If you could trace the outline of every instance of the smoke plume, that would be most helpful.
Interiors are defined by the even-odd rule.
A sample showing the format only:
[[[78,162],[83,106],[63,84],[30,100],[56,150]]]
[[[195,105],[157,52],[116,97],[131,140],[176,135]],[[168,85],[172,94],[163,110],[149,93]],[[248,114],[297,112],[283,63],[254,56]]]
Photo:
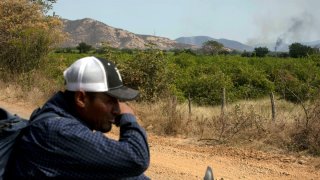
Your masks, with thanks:
[[[260,33],[257,34],[257,38],[250,39],[248,43],[250,44],[269,43],[273,43],[276,45],[274,47],[275,51],[280,47],[285,44],[290,44],[296,42],[306,42],[311,41],[320,40],[320,12],[317,7],[320,7],[320,1],[316,0],[307,0],[303,1],[297,0],[284,0],[280,1],[274,0],[270,0],[266,1],[262,1],[261,5],[269,6],[272,2],[274,9],[262,9],[255,18],[256,25]]]
[[[274,50],[277,51],[278,47],[279,47],[283,44],[283,40],[279,37],[276,42],[276,44]]]

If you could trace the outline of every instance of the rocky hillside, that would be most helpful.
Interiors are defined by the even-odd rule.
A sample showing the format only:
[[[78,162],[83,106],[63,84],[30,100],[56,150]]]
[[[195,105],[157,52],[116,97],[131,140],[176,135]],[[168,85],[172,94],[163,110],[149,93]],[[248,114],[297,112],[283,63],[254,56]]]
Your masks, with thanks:
[[[201,47],[204,42],[211,40],[216,41],[224,45],[224,47],[231,49],[242,51],[246,50],[247,51],[253,51],[254,48],[247,45],[241,43],[237,41],[225,39],[216,39],[211,37],[205,36],[195,36],[191,37],[182,37],[175,39],[176,42],[194,45]]]
[[[65,47],[73,47],[77,46],[80,42],[84,42],[98,48],[102,43],[106,43],[115,48],[144,49],[151,45],[156,48],[163,49],[172,49],[179,48],[177,49],[186,48],[194,48],[195,46],[179,43],[173,40],[167,38],[154,36],[145,35],[141,35],[135,34],[125,30],[112,27],[105,24],[99,21],[87,18],[83,19],[77,20],[63,20],[64,26],[64,31],[68,33],[69,37],[66,41],[62,46]]]

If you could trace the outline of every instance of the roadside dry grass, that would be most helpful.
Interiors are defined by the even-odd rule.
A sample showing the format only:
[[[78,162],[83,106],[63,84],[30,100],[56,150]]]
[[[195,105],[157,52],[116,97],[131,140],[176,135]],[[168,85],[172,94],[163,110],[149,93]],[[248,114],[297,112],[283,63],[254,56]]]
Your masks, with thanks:
[[[320,108],[310,103],[306,103],[308,116],[313,117],[312,124],[307,127],[304,126],[306,119],[306,113],[301,105],[291,103],[281,100],[276,100],[276,120],[272,120],[271,101],[267,98],[265,99],[246,101],[242,101],[228,105],[224,116],[221,115],[221,107],[217,106],[213,107],[207,107],[193,106],[191,115],[187,103],[176,104],[170,99],[165,100],[154,103],[135,103],[133,104],[138,114],[140,120],[144,125],[148,131],[160,135],[166,135],[177,136],[187,138],[195,138],[200,142],[207,144],[228,144],[232,146],[244,146],[266,151],[299,152],[312,153],[318,156],[320,147],[318,141],[320,134],[315,127],[320,128],[315,107]]]
[[[33,104],[39,106],[43,104],[47,99],[49,97],[55,92],[60,89],[62,89],[61,86],[52,80],[50,80],[44,72],[39,71],[35,72],[30,72],[25,74],[13,75],[4,75],[5,73],[1,74],[0,87],[1,93],[0,97],[2,100],[9,99],[14,100],[19,99]]]
[[[191,114],[189,113],[188,104],[184,103],[178,104],[174,107],[172,105],[171,100],[166,100],[164,101],[159,101],[155,103],[134,103],[140,117],[146,126],[151,130],[158,133],[165,132],[166,126],[176,125],[178,126],[172,127],[172,132],[168,132],[168,134],[181,134],[200,135],[201,128],[204,124],[212,122],[216,118],[221,116],[221,106],[215,106],[211,107],[207,106],[200,106],[192,105]],[[270,100],[266,99],[259,99],[261,100],[241,101],[227,106],[226,116],[232,116],[239,115],[253,116],[261,118],[267,122],[272,123],[271,108]],[[303,108],[298,105],[281,100],[276,103],[277,114],[275,122],[277,124],[294,122],[295,119],[304,115]],[[176,121],[172,124],[166,121],[169,119],[175,119]],[[184,127],[180,125],[188,125],[191,127]],[[195,134],[191,133],[193,132],[198,132]],[[184,130],[190,131],[188,133]]]

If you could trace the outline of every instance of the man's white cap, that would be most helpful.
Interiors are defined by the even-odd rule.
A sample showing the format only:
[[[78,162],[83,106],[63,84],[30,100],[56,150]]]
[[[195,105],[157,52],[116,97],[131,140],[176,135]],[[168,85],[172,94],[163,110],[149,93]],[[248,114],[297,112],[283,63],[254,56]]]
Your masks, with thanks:
[[[120,74],[118,70],[114,64],[110,61],[103,59],[99,58],[93,57],[88,57],[82,58],[76,61],[69,67],[64,71],[64,78],[66,82],[66,89],[70,91],[77,91],[82,90],[88,92],[103,92],[120,100],[132,100],[138,96],[138,91],[134,90],[123,85],[122,79]]]

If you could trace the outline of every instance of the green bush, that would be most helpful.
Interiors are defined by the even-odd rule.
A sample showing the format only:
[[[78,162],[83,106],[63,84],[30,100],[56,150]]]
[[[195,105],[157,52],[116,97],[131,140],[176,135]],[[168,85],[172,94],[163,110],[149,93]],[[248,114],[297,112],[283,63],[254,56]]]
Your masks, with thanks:
[[[61,41],[63,36],[62,27],[62,22],[56,17],[46,16],[45,11],[51,8],[50,6],[54,1],[43,3],[41,1],[1,0],[0,5],[0,68],[8,73],[16,74],[19,73],[26,73],[39,68],[40,64],[46,57],[50,50]]]
[[[39,68],[41,62],[46,56],[49,52],[49,48],[51,43],[50,38],[47,36],[45,31],[33,29],[27,29],[19,33],[20,38],[9,40],[6,48],[4,48],[0,54],[1,63],[1,67],[5,68],[7,70],[12,73],[19,73],[28,72],[34,69]]]
[[[136,89],[139,89],[140,93],[140,100],[154,101],[161,97],[164,94],[169,93],[170,86],[171,82],[174,77],[172,77],[172,73],[168,71],[167,59],[166,58],[162,51],[154,50],[147,51],[142,51],[136,54],[130,59],[126,61],[117,61],[118,66],[123,76],[124,81],[127,85]]]

